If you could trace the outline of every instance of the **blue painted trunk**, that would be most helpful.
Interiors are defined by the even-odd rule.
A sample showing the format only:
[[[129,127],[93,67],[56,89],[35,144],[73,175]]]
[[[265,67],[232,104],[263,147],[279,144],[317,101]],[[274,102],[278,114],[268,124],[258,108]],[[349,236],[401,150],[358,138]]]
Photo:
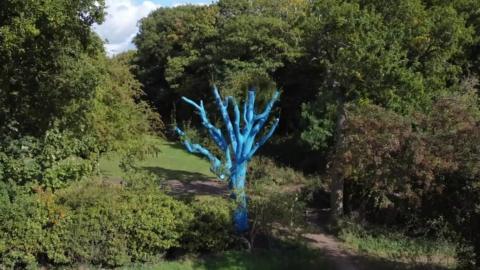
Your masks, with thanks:
[[[237,205],[234,214],[234,223],[235,229],[237,233],[243,233],[249,229],[248,220],[247,199],[246,195],[245,188],[247,169],[247,163],[246,162],[233,166],[234,170],[231,175],[231,181],[230,183],[232,192],[232,196],[236,201]]]

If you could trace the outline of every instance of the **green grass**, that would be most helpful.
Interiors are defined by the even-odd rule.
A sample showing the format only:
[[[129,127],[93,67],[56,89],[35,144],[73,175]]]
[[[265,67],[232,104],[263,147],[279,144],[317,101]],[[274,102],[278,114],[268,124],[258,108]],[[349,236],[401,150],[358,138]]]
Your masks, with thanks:
[[[165,262],[154,265],[143,265],[120,268],[123,270],[258,270],[284,270],[282,269],[305,270],[315,269],[322,270],[335,269],[327,263],[319,252],[305,248],[300,249],[267,251],[257,251],[253,253],[239,252],[227,252],[223,254],[206,258],[186,259],[181,261]]]
[[[369,230],[359,227],[351,227],[347,226],[341,230],[339,237],[345,244],[348,248],[352,249],[358,253],[382,260],[401,263],[409,265],[413,269],[418,269],[414,266],[429,266],[428,269],[454,269],[456,266],[456,246],[445,240],[437,240],[422,238],[410,238],[399,232],[378,229],[374,230]]]
[[[144,160],[136,162],[135,166],[140,169],[154,173],[161,177],[163,179],[172,179],[185,180],[203,178],[211,178],[215,176],[209,171],[210,164],[205,160],[199,157],[189,153],[180,144],[167,142],[161,139],[154,139],[160,150],[160,152],[154,155],[147,156]],[[123,178],[123,172],[119,166],[121,159],[121,155],[117,153],[110,153],[103,156],[100,160],[100,169],[102,176],[110,178]]]

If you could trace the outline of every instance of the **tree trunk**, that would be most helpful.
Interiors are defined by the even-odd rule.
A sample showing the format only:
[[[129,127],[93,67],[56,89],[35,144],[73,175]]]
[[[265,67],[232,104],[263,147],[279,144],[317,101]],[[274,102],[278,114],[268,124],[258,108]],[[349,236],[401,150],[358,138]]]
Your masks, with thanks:
[[[237,233],[243,233],[249,229],[248,219],[247,200],[245,189],[247,166],[246,162],[241,164],[236,164],[235,168],[231,176],[231,180],[232,196],[236,201],[237,206],[234,213],[234,223],[235,229]]]
[[[333,223],[336,223],[343,214],[344,210],[343,204],[344,190],[344,181],[343,174],[339,165],[334,160],[334,164],[332,164],[333,174],[332,172],[331,195],[330,197],[331,201],[331,219]],[[343,131],[346,119],[345,106],[344,102],[339,102],[337,109],[337,118],[335,134],[335,151],[339,150],[342,144],[343,135]]]

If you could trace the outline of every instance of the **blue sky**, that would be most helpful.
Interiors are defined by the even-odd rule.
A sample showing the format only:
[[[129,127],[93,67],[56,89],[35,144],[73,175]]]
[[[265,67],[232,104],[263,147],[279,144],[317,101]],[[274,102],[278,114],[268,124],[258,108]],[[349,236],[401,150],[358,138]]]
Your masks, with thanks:
[[[152,11],[160,7],[169,7],[187,4],[209,4],[213,2],[213,0],[106,0],[107,8],[107,16],[105,22],[101,25],[96,25],[92,28],[106,41],[105,47],[108,53],[112,55],[131,49],[134,49],[132,42],[133,37],[137,34],[138,30],[137,24],[140,19],[146,16]]]

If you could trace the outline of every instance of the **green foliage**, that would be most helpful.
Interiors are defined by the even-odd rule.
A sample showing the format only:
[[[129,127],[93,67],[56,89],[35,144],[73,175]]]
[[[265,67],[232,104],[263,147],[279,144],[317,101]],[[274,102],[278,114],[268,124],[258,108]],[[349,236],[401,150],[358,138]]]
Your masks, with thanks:
[[[55,194],[42,192],[32,195],[25,194],[1,200],[7,203],[2,204],[0,232],[2,233],[2,250],[0,254],[0,263],[6,267],[27,264],[33,266],[42,258],[53,264],[89,263],[110,266],[124,265],[133,261],[143,262],[159,259],[171,248],[180,246],[180,242],[193,217],[192,211],[184,204],[175,200],[159,191],[154,189],[133,190],[113,183],[87,181],[70,187]]]
[[[158,116],[143,102],[137,102],[143,94],[139,82],[135,80],[130,72],[129,54],[121,55],[113,59],[106,59],[101,41],[92,31],[91,26],[95,23],[102,23],[104,15],[104,1],[85,0],[75,1],[54,0],[50,1],[25,1],[7,0],[0,3],[0,123],[0,137],[2,142],[29,136],[39,139],[45,137],[49,130],[56,128],[75,137],[99,151],[135,149],[136,154],[147,151],[149,145],[141,144],[144,135],[152,131],[151,124],[162,126]],[[52,179],[58,174],[52,171]],[[70,166],[61,163],[60,167]]]
[[[2,182],[0,184],[2,192],[0,195],[0,218],[1,222],[0,229],[0,266],[12,268],[15,266],[23,268],[35,269],[37,252],[42,249],[44,232],[42,227],[46,225],[48,218],[48,212],[36,198],[19,189],[11,186],[9,187]]]
[[[86,101],[93,95],[98,78],[94,68],[83,60],[103,52],[101,41],[92,33],[91,26],[95,23],[102,23],[104,14],[104,1],[87,0],[73,1],[54,0],[50,1],[38,1],[30,0],[24,1],[8,0],[0,2],[0,121],[2,125],[0,129],[0,136],[10,135],[15,137],[27,135],[40,136],[47,130],[51,128],[56,119],[62,118],[67,114],[81,118]]]
[[[23,267],[35,268],[39,263],[52,266],[82,264],[110,267],[146,262],[159,262],[169,252],[178,249],[196,253],[201,252],[223,251],[230,247],[234,238],[231,228],[233,206],[228,201],[215,198],[204,198],[188,203],[179,201],[163,193],[155,182],[138,174],[129,181],[117,181],[85,180],[71,185],[54,193],[37,188],[33,194],[27,188],[0,182],[0,267]]]
[[[191,203],[195,218],[191,223],[189,228],[186,232],[183,240],[185,249],[196,252],[216,252],[226,250],[233,245],[235,240],[232,221],[232,215],[234,208],[234,204],[229,200],[213,197],[202,197]]]
[[[297,238],[298,228],[302,226],[304,221],[305,205],[300,198],[301,194],[301,186],[309,180],[301,173],[287,167],[280,167],[271,160],[263,157],[257,157],[252,160],[252,164],[249,173],[250,180],[248,188],[250,196],[249,199],[249,209],[251,217],[250,243],[253,246],[258,235],[271,236],[275,231],[280,229],[288,232],[290,236]]]
[[[98,184],[86,182],[78,187],[74,186],[58,194],[58,201],[70,209],[72,216],[66,215],[65,223],[53,228],[63,240],[62,245],[70,256],[70,262],[80,261],[111,266],[121,265],[134,261],[150,261],[162,255],[171,248],[179,246],[182,235],[193,217],[187,206],[154,189],[145,189],[135,190],[127,189],[117,184],[102,183]],[[51,250],[58,252],[56,248]]]
[[[168,117],[172,109],[171,105],[174,101],[174,91],[184,94],[191,93],[198,97],[198,91],[208,87],[209,73],[212,67],[207,60],[214,52],[215,48],[208,43],[217,35],[214,26],[217,9],[209,6],[181,6],[176,8],[161,8],[153,12],[147,17],[141,20],[139,33],[134,40],[139,52],[135,61],[139,66],[137,74],[145,88],[146,93],[151,103],[157,106],[163,117]]]
[[[148,137],[155,132],[159,133],[164,126],[157,113],[153,112],[151,108],[145,102],[140,100],[144,94],[141,88],[141,84],[132,76],[130,62],[132,57],[132,53],[125,53],[116,56],[111,59],[100,58],[96,62],[96,66],[101,72],[101,83],[97,88],[95,92],[95,96],[91,102],[91,107],[86,117],[88,128],[85,132],[90,133],[95,137],[98,144],[103,152],[110,151],[126,152],[140,157],[155,151],[154,143]]]
[[[463,65],[455,60],[465,54],[467,49],[474,41],[474,33],[464,17],[460,16],[461,12],[450,5],[417,0],[410,0],[395,4],[390,1],[314,1],[306,30],[307,54],[318,71],[317,84],[319,88],[316,101],[308,101],[304,108],[304,117],[310,126],[303,134],[303,138],[314,147],[323,148],[329,143],[338,114],[334,108],[348,101],[363,102],[367,101],[403,113],[428,110],[434,97],[442,93],[454,91],[462,76]]]
[[[168,118],[173,108],[170,104],[176,103],[180,94],[195,98],[206,99],[211,83],[215,83],[228,94],[242,96],[248,85],[254,85],[267,90],[272,90],[275,86],[273,75],[288,62],[292,61],[300,55],[300,42],[301,30],[297,27],[305,14],[306,8],[306,1],[283,0],[274,2],[261,0],[243,1],[220,1],[209,6],[184,6],[173,8],[160,8],[141,21],[140,30],[134,41],[139,51],[135,63],[140,66],[136,73],[143,84],[149,100],[156,105],[164,118]],[[180,106],[178,112],[180,118],[186,118]]]
[[[68,104],[62,102],[65,106],[64,111],[56,116],[56,120],[52,122],[53,128],[45,130],[32,136],[20,136],[16,135],[10,138],[9,133],[2,133],[3,138],[0,144],[0,178],[4,181],[11,181],[21,184],[39,185],[43,187],[56,189],[65,186],[68,182],[77,181],[96,172],[96,162],[100,153],[107,151],[118,151],[130,156],[141,157],[156,151],[155,145],[148,137],[154,131],[159,129],[162,125],[158,115],[149,108],[146,103],[136,101],[142,94],[139,83],[134,79],[124,58],[129,58],[125,54],[113,59],[107,59],[103,56],[91,57],[82,57],[76,61],[68,62],[73,67],[64,71],[69,80],[63,81],[64,87],[78,89],[82,84],[85,91],[81,91],[83,98],[73,100]]]
[[[57,129],[47,131],[45,137],[38,139],[31,137],[23,137],[22,139],[6,141],[0,145],[0,181],[6,183],[14,183],[18,185],[39,186],[50,189],[57,189],[66,186],[69,182],[81,180],[83,177],[91,175],[96,169],[96,161],[98,157],[94,148],[96,146],[89,144],[85,137],[83,140],[76,139],[72,134],[59,132]]]
[[[300,238],[299,229],[304,223],[305,204],[299,198],[300,194],[300,190],[290,190],[286,187],[269,184],[268,186],[264,184],[262,185],[258,184],[249,188],[249,192],[250,196],[249,205],[251,228],[249,232],[250,239],[250,243],[253,247],[257,236],[261,235],[269,237],[277,231],[282,230],[285,236],[292,237],[297,240]]]
[[[289,167],[283,166],[278,165],[274,160],[266,157],[258,156],[260,157],[254,157],[251,162],[248,174],[250,178],[252,183],[256,182],[269,183],[274,183],[277,185],[301,185],[306,183],[310,180],[301,172],[295,170]]]
[[[350,248],[358,252],[400,263],[407,263],[411,266],[418,266],[427,265],[430,267],[436,266],[439,268],[455,269],[457,262],[456,258],[457,246],[449,241],[440,238],[434,240],[423,237],[418,237],[414,238],[406,236],[404,232],[395,232],[385,229],[367,229],[349,222],[350,223],[342,223],[342,228],[339,234],[339,238]]]
[[[478,207],[479,203],[480,155],[480,118],[477,95],[470,93],[464,95],[442,97],[437,100],[428,114],[416,114],[410,117],[405,117],[378,107],[370,105],[350,106],[345,127],[343,140],[335,152],[330,170],[331,175],[340,173],[345,179],[346,187],[345,203],[348,211],[359,211],[362,217],[382,223],[407,226],[413,235],[419,234],[428,235],[438,230],[430,223],[439,217],[443,217],[451,228],[463,236],[469,244],[475,248],[477,259],[480,252],[478,238],[474,232],[479,224]]]

